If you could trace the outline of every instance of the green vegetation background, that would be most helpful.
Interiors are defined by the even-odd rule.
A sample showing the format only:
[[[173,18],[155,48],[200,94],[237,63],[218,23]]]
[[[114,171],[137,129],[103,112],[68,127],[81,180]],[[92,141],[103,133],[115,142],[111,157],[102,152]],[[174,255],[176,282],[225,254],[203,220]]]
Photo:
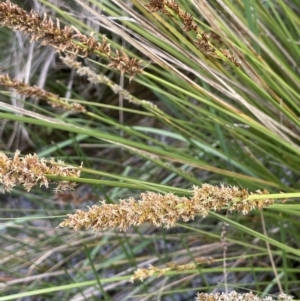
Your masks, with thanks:
[[[209,34],[211,43],[218,49],[228,49],[241,63],[240,69],[229,61],[204,54],[194,44],[196,34],[184,31],[178,16],[146,11],[143,1],[96,0],[56,1],[35,1],[13,1],[28,11],[32,9],[59,19],[61,25],[73,25],[82,33],[100,40],[106,35],[113,49],[124,49],[129,56],[143,60],[144,71],[132,80],[107,67],[106,58],[95,55],[76,59],[100,75],[104,75],[132,95],[131,102],[111,89],[111,85],[103,83],[95,84],[66,66],[50,46],[41,46],[38,42],[30,43],[30,37],[3,27],[0,32],[0,50],[1,72],[59,95],[71,103],[80,103],[87,108],[88,114],[75,114],[52,107],[45,101],[20,95],[1,87],[0,100],[0,148],[12,157],[17,148],[24,154],[36,153],[41,157],[54,157],[74,166],[85,166],[75,192],[54,194],[51,189],[36,188],[27,193],[19,186],[10,194],[1,195],[0,270],[0,300],[127,300],[193,300],[197,292],[215,292],[224,290],[225,279],[229,288],[242,292],[253,291],[263,296],[283,291],[299,299],[300,199],[288,199],[286,203],[277,202],[262,212],[253,212],[246,216],[225,211],[213,213],[206,219],[198,219],[169,230],[145,226],[122,233],[114,230],[96,235],[90,231],[75,231],[57,226],[67,214],[104,200],[112,203],[132,196],[137,198],[142,191],[171,192],[180,196],[189,194],[192,186],[204,183],[234,185],[254,191],[266,189],[271,193],[293,193],[299,191],[300,169],[299,143],[300,139],[299,30],[299,1],[261,1],[250,0],[178,1],[180,8],[191,14],[200,28]],[[179,264],[195,263],[198,259],[211,257],[216,261],[190,270],[172,270],[158,278],[158,274],[143,281],[128,282],[136,268],[147,268],[150,264],[162,269],[172,262]],[[224,259],[227,265],[224,279]],[[270,252],[276,268],[272,267]]]

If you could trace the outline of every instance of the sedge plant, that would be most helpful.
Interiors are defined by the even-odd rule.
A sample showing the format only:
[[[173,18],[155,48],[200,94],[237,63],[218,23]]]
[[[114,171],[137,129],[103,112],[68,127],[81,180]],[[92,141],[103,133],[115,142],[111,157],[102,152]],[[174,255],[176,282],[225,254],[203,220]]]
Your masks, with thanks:
[[[64,1],[41,0],[37,1],[4,1],[0,3],[1,47],[0,151],[1,217],[1,281],[0,300],[81,300],[300,300],[299,262],[300,258],[299,185],[300,173],[299,81],[300,33],[299,8],[295,1],[246,1],[216,0],[212,1],[156,0],[86,0]]]

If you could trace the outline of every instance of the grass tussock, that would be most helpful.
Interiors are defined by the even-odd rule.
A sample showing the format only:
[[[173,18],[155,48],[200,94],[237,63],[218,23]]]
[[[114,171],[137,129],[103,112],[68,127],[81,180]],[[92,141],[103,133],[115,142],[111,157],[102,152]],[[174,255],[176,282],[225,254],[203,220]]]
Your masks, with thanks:
[[[131,1],[61,1],[44,0],[23,2],[18,0],[0,2],[0,57],[1,63],[0,86],[0,182],[3,193],[0,199],[1,213],[0,300],[101,300],[223,300],[300,300],[299,287],[300,238],[299,233],[300,126],[299,93],[299,9],[293,1],[171,1],[167,0]]]

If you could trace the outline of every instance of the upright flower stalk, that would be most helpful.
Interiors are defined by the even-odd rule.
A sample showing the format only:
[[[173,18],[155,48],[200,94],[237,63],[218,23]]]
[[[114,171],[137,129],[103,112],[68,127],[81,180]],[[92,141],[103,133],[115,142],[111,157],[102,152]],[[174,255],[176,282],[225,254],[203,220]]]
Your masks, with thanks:
[[[247,189],[240,189],[236,187],[228,187],[221,185],[220,187],[207,184],[203,184],[201,188],[193,186],[192,197],[180,197],[176,196],[172,193],[162,194],[151,192],[142,193],[140,199],[136,200],[132,197],[124,200],[120,200],[120,204],[108,204],[103,200],[101,206],[94,205],[86,212],[78,209],[75,214],[69,214],[67,219],[59,224],[62,228],[68,226],[76,230],[92,228],[95,231],[104,231],[111,228],[117,228],[122,231],[126,231],[131,226],[139,226],[145,223],[151,224],[157,227],[162,227],[169,228],[175,226],[176,222],[182,220],[186,222],[194,219],[197,214],[204,218],[209,214],[210,210],[218,211],[227,205],[231,211],[237,211],[246,214],[251,210],[256,209],[260,209],[273,203],[273,199],[253,200],[247,200],[249,196]],[[263,194],[269,193],[266,191],[257,191],[256,194]]]

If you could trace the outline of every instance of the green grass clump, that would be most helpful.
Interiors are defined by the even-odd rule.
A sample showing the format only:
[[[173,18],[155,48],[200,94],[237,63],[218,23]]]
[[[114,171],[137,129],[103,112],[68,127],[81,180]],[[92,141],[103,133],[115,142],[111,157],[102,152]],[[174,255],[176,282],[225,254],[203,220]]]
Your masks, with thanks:
[[[300,224],[299,185],[300,174],[299,45],[300,30],[299,7],[292,1],[186,1],[152,0],[148,1],[90,0],[62,1],[0,2],[1,45],[0,152],[1,213],[0,300],[147,300],[284,300],[299,299]]]

